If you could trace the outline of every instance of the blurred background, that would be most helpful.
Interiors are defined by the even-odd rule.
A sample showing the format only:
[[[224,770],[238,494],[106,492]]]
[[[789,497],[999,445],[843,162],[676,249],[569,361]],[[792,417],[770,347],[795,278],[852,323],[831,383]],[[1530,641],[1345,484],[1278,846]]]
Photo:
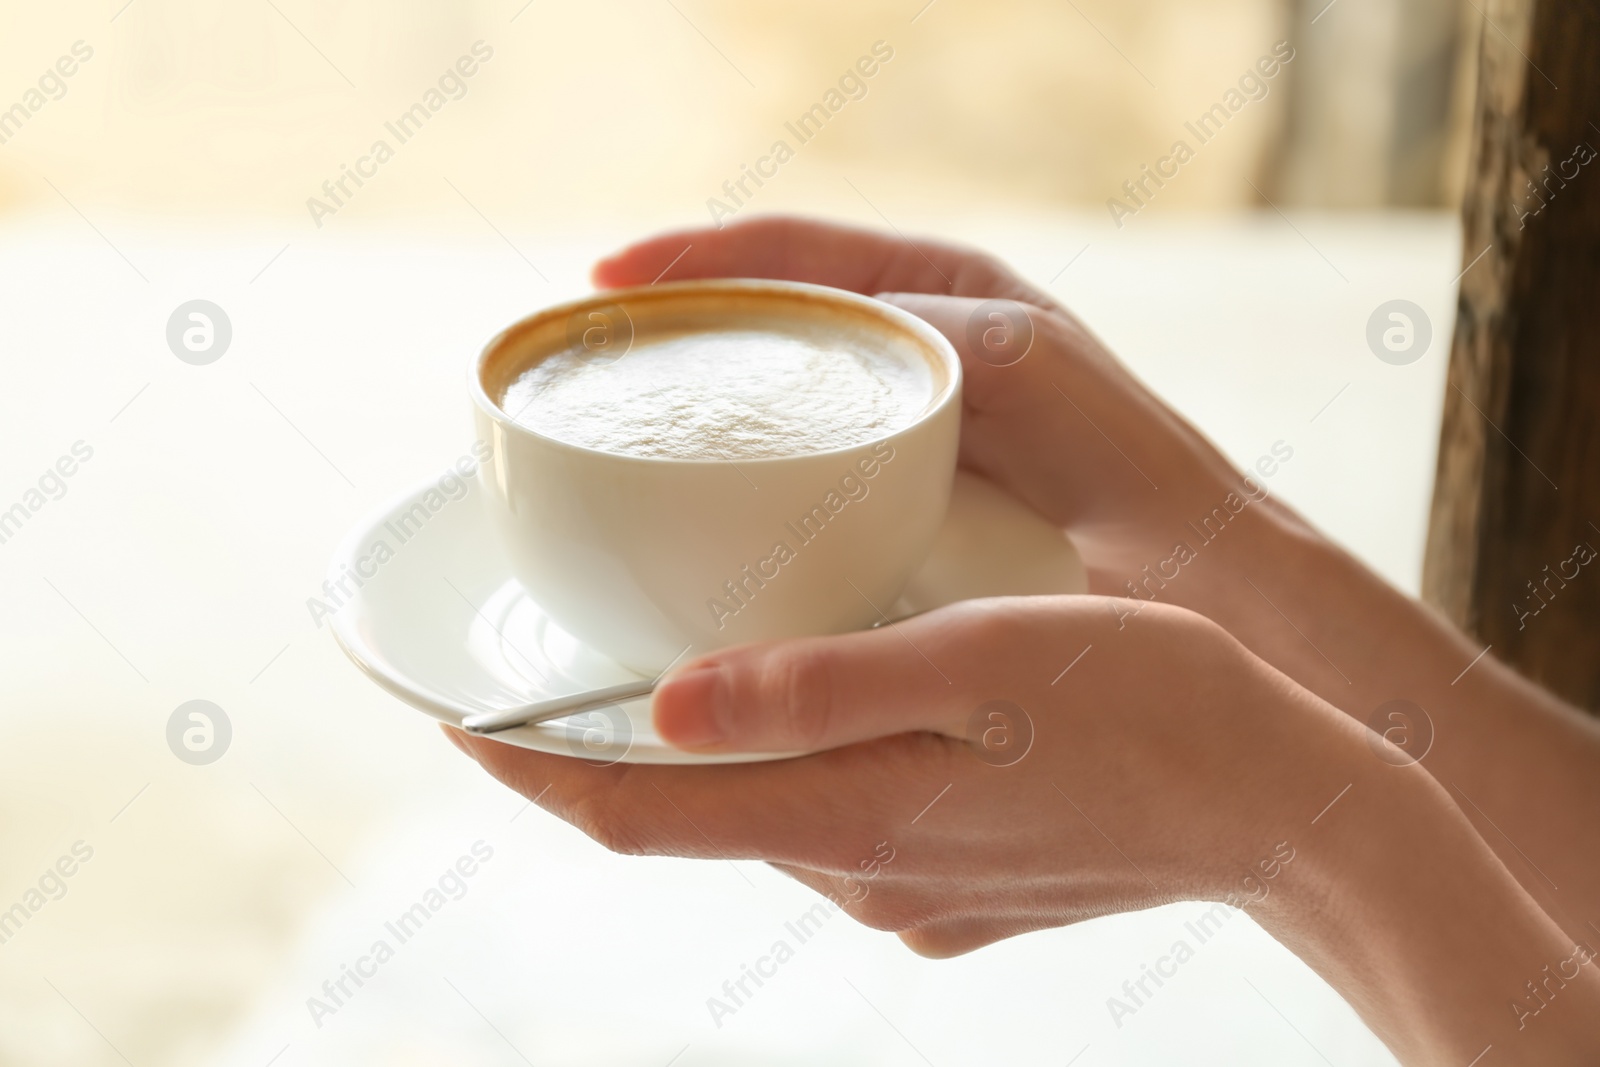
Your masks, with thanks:
[[[339,224],[459,220],[462,203],[438,177],[452,174],[491,218],[576,226],[619,216],[697,223],[707,200],[782,137],[799,147],[785,130],[881,39],[894,57],[754,202],[764,211],[855,204],[842,177],[902,208],[1098,208],[1175,140],[1278,40],[1290,40],[1297,57],[1157,202],[1161,211],[1218,211],[1260,205],[1263,194],[1283,206],[1347,208],[1449,206],[1458,195],[1464,164],[1477,20],[1472,5],[1454,0],[1177,0],[961,3],[950,0],[834,0],[804,5],[750,5],[718,0],[560,5],[538,0],[385,3],[290,0],[82,0],[52,5],[10,5],[1,50],[10,105],[78,39],[95,51],[59,97],[29,116],[0,153],[0,210],[19,216],[58,206],[47,179],[80,206],[142,214],[301,223],[306,201],[382,137],[397,155],[341,214]],[[494,55],[405,150],[385,129],[478,40]]]
[[[585,290],[587,263],[641,232],[760,212],[797,211],[983,244],[1067,302],[1145,379],[1245,466],[1281,439],[1296,450],[1271,488],[1404,589],[1417,589],[1455,288],[1464,260],[1455,215],[1469,144],[1478,8],[1451,0],[837,0],[759,5],[720,0],[205,0],[4,0],[0,69],[0,509],[21,500],[78,441],[94,455],[0,549],[0,909],[24,908],[0,941],[0,1065],[802,1063],[1392,1063],[1341,999],[1242,914],[1135,1019],[1114,1020],[1106,1002],[1181,935],[1186,905],[1050,932],[939,964],[912,958],[894,940],[836,919],[751,1008],[716,1026],[704,1004],[812,900],[763,865],[618,859],[489,780],[442,741],[429,721],[366,682],[306,613],[336,543],[363,516],[460,456],[469,437],[462,370],[483,341],[516,316]],[[338,1014],[317,1020],[307,1002],[478,841],[495,850],[479,879]],[[1380,362],[1364,341],[1368,315],[1392,298],[1416,301],[1432,320],[1433,347],[1406,367]],[[213,300],[231,319],[231,346],[206,367],[180,362],[166,340],[168,316],[191,299]],[[226,752],[205,767],[177,759],[165,733],[174,709],[194,698],[215,702],[232,724]],[[94,853],[60,889],[40,879],[80,842]]]

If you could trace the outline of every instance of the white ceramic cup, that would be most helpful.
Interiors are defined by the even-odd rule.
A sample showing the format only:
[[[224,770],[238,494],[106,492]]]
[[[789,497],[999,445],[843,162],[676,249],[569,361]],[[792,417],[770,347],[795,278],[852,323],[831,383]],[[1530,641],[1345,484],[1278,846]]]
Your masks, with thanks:
[[[907,312],[858,294],[804,283],[739,279],[691,281],[599,293],[536,313],[493,338],[475,362],[470,377],[477,433],[491,450],[480,471],[493,522],[518,580],[558,624],[578,639],[644,675],[655,673],[684,657],[751,641],[853,630],[881,620],[921,563],[945,517],[957,453],[962,369],[953,348],[936,329]],[[624,359],[633,339],[670,320],[675,330],[702,320],[709,331],[736,320],[792,315],[814,323],[819,315],[871,333],[905,357],[925,359],[931,372],[931,399],[917,418],[902,429],[849,448],[770,458],[684,459],[615,454],[565,443],[515,422],[497,403],[507,385],[528,365],[558,351],[580,352],[597,361]]]

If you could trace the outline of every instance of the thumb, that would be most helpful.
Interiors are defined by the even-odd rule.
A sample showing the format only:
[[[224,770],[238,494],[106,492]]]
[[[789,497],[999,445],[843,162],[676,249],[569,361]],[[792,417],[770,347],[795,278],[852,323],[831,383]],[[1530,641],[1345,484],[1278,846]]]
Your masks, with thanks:
[[[984,673],[970,669],[975,655],[959,640],[963,616],[985,610],[977,601],[869,631],[750,645],[719,652],[680,667],[657,686],[652,704],[655,729],[666,741],[678,747],[709,751],[809,751],[837,747],[896,733],[927,730],[961,738],[971,709],[973,687]]]

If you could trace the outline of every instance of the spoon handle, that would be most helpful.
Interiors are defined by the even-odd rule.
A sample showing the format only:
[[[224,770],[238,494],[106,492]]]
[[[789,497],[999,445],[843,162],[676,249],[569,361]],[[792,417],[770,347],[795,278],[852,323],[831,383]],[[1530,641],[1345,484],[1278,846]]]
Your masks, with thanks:
[[[650,696],[656,685],[656,678],[579,692],[502,710],[471,715],[464,718],[461,725],[469,734],[486,735],[519,726],[532,725],[581,713],[623,701]]]
[[[491,712],[484,712],[465,717],[460,726],[469,733],[479,735],[487,735],[520,726],[533,725],[593,710],[619,702],[647,697],[653,692],[659,680],[660,676],[655,679],[619,684],[609,687],[584,691]],[[892,619],[884,618],[872,624],[871,629],[890,626],[924,612],[914,612]]]

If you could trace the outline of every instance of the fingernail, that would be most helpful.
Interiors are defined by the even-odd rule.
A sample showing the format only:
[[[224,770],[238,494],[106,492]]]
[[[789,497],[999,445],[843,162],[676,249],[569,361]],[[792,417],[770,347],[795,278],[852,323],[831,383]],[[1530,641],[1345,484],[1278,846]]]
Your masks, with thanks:
[[[708,747],[729,740],[724,673],[719,665],[689,668],[666,679],[653,695],[652,712],[656,729],[663,739],[676,746],[687,748]]]

